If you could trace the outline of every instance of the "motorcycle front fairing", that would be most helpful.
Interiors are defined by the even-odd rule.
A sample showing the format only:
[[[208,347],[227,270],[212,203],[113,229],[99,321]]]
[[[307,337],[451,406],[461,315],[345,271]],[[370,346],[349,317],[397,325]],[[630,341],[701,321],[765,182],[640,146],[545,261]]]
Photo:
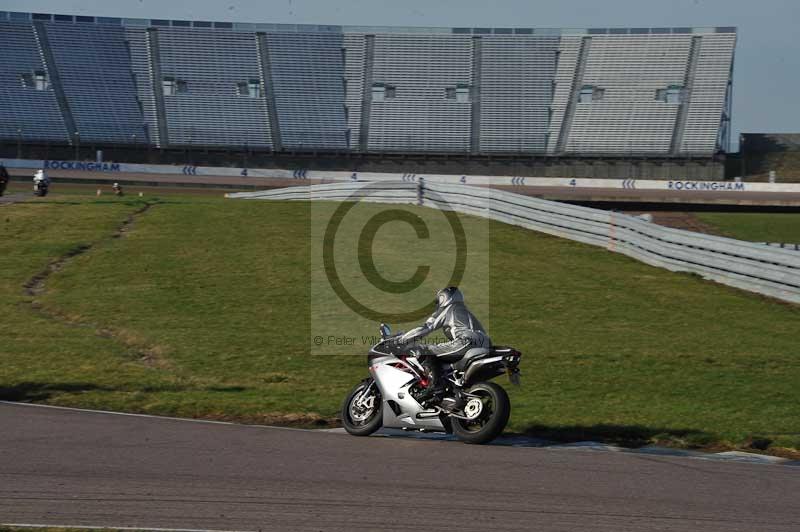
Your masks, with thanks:
[[[383,341],[372,348],[368,356],[370,373],[381,393],[382,400],[383,428],[407,428],[424,429],[444,432],[445,428],[437,416],[420,418],[416,415],[425,410],[414,398],[409,389],[418,379],[418,370],[406,361],[381,349]]]

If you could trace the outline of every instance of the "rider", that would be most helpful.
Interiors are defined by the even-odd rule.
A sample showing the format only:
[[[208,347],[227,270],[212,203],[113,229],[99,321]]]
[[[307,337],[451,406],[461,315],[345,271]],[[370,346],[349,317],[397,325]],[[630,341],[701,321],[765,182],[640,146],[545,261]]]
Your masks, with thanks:
[[[42,168],[35,173],[33,178],[34,190],[36,190],[42,186],[49,187],[50,180],[46,173]]]
[[[34,175],[33,180],[35,184],[42,183],[49,185],[50,180],[46,173],[43,169],[41,169],[36,171]]]
[[[399,343],[411,344],[410,349],[415,349],[430,378],[424,397],[430,398],[444,386],[440,381],[440,360],[459,360],[469,349],[478,347],[491,348],[491,341],[480,322],[466,307],[462,293],[457,287],[447,287],[437,292],[437,308],[424,324],[400,336]],[[441,328],[448,341],[444,343],[427,345],[418,341],[432,332]]]

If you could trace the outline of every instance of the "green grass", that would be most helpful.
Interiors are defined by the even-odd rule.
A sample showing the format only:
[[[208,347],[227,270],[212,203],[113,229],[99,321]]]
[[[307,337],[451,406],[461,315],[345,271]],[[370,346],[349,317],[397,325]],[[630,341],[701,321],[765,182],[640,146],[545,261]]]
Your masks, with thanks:
[[[375,334],[376,324],[345,312],[323,285],[316,247],[308,242],[315,233],[314,218],[334,205],[237,201],[211,197],[178,196],[99,200],[91,196],[58,196],[0,208],[0,396],[15,400],[181,416],[311,425],[335,418],[346,390],[366,375],[365,346],[315,348],[310,338],[318,333]],[[485,247],[472,241],[471,257],[479,263],[461,284],[496,343],[513,345],[523,352],[523,387],[510,390],[513,406],[510,429],[563,440],[591,438],[637,445],[655,441],[684,446],[743,446],[766,439],[773,447],[800,448],[800,386],[800,364],[796,339],[800,309],[685,275],[659,270],[607,251],[485,220],[462,217],[468,235],[482,236]],[[398,235],[398,241],[376,240],[376,263],[393,278],[402,279],[412,264],[449,260],[445,253],[430,246],[408,247],[413,235]],[[94,245],[47,279],[44,292],[27,296],[22,286],[53,259],[82,244]],[[110,238],[119,225],[145,201],[153,203],[122,238]],[[367,218],[384,207],[357,206],[353,216]],[[355,293],[377,305],[381,301],[366,291]],[[412,209],[423,218],[436,211]]]
[[[778,242],[796,244],[800,244],[800,213],[697,213],[697,217],[702,221],[715,227],[724,235],[742,240],[758,242]]]

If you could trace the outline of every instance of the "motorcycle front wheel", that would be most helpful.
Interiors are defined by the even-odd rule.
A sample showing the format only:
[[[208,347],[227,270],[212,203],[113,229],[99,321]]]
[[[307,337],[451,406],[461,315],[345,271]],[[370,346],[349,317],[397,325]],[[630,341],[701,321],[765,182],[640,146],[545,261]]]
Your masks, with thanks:
[[[451,417],[453,434],[461,441],[472,444],[482,444],[490,442],[500,435],[506,426],[510,415],[510,402],[506,391],[496,383],[490,382],[482,382],[474,385],[465,392],[471,396],[464,409],[467,419]]]
[[[343,405],[341,415],[343,426],[349,434],[357,436],[368,436],[382,427],[382,398],[377,386],[372,379],[366,379],[354,387],[348,395]]]

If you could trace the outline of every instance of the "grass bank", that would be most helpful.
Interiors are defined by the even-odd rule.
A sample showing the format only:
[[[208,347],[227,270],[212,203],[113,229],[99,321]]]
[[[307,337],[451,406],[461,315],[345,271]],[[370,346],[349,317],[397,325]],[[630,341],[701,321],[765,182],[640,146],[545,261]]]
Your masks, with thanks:
[[[319,327],[374,333],[375,323],[335,313],[319,312],[308,288],[317,274],[310,238],[314,211],[308,204],[234,201],[204,195],[105,199],[73,193],[0,207],[0,391],[4,399],[157,414],[312,426],[333,423],[346,390],[366,374],[363,345],[336,347],[319,357],[311,340]],[[662,443],[693,447],[740,447],[800,449],[800,418],[795,414],[800,397],[800,363],[796,339],[800,309],[689,276],[663,271],[600,249],[492,222],[462,217],[467,232],[487,234],[485,278],[465,278],[464,292],[478,294],[479,315],[496,342],[515,346],[523,352],[523,387],[510,390],[514,408],[509,429],[562,440],[593,439],[630,444]],[[381,252],[397,259],[397,275],[421,255],[441,261],[436,249],[400,253],[388,247]],[[362,217],[376,214],[381,206],[359,206]]]
[[[695,214],[700,220],[718,229],[720,233],[730,237],[742,240],[758,242],[778,242],[796,244],[800,244],[800,213],[704,213]]]

